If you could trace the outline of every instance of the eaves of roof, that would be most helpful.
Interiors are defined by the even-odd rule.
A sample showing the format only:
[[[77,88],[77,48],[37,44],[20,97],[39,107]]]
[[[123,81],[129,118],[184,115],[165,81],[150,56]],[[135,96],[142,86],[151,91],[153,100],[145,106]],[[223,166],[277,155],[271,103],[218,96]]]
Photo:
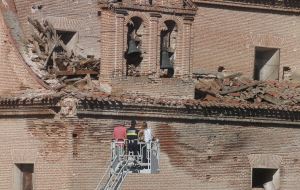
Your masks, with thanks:
[[[127,96],[115,97],[108,95],[93,95],[78,93],[50,93],[26,98],[18,96],[9,98],[0,98],[0,118],[1,116],[1,111],[10,113],[6,115],[18,115],[20,109],[28,110],[27,112],[23,112],[24,114],[28,113],[30,116],[30,110],[35,111],[39,109],[49,109],[54,111],[60,109],[60,101],[67,97],[72,97],[79,100],[77,106],[77,117],[97,117],[101,116],[120,117],[131,117],[129,116],[163,119],[168,119],[198,121],[202,120],[225,121],[227,120],[244,122],[277,123],[285,123],[300,124],[300,106],[289,106],[285,105],[280,106],[261,104],[237,103],[235,104],[231,103],[195,100],[187,100],[159,99],[147,97],[141,97]],[[2,117],[6,117],[4,113]],[[55,114],[55,112],[50,113]]]
[[[226,0],[225,1],[221,0],[193,0],[193,2],[197,5],[208,6],[225,7],[237,9],[237,8],[251,10],[263,11],[270,12],[278,13],[283,14],[288,14],[299,15],[300,13],[300,9],[298,8],[291,7],[273,6],[267,4],[249,3],[240,1]]]
[[[53,118],[56,114],[54,110],[49,108],[41,107],[22,107],[24,108],[12,109],[0,109],[0,119],[3,118],[23,118],[21,119],[28,118],[36,118],[34,117],[43,118]]]
[[[195,120],[202,120],[206,119],[210,120],[221,121],[230,120],[267,123],[286,123],[288,122],[300,124],[300,106],[286,107],[261,105],[229,104],[213,102],[205,102],[194,100],[179,101],[177,105],[175,101],[162,99],[156,102],[148,101],[143,102],[143,101],[136,98],[134,99],[124,99],[109,97],[102,98],[100,97],[96,98],[88,97],[80,99],[77,113],[79,117],[82,116],[86,117],[88,116],[92,117],[105,116],[123,116],[148,117],[152,117],[164,119]]]

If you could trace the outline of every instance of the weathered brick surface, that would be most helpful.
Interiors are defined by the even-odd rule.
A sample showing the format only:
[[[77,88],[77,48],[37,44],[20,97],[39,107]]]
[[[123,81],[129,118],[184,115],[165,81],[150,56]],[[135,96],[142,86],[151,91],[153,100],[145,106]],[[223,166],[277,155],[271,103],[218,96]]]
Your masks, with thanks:
[[[115,62],[114,48],[115,49],[114,43],[116,43],[114,33],[116,25],[110,23],[114,23],[115,18],[114,14],[108,11],[104,11],[102,12],[101,13],[101,26],[103,27],[101,31],[101,45],[103,44],[107,44],[107,46],[106,47],[101,49],[101,54],[102,54],[101,58],[100,79],[102,81],[109,82],[109,79],[113,77],[113,74],[116,63]]]
[[[161,160],[160,164],[161,170],[160,174],[147,175],[143,174],[129,174],[124,183],[123,189],[200,189],[207,190],[228,189],[232,190],[251,189],[251,166],[248,158],[249,154],[267,154],[281,157],[280,170],[280,189],[293,190],[298,189],[300,180],[298,176],[300,165],[299,161],[300,149],[299,143],[300,131],[296,128],[282,128],[278,126],[271,127],[263,126],[239,126],[235,125],[200,123],[176,123],[171,121],[162,123],[152,120],[149,124],[161,142]],[[82,120],[74,118],[65,120],[31,119],[1,120],[0,144],[1,158],[0,189],[11,189],[14,163],[28,162],[35,164],[35,171],[34,182],[35,188],[40,190],[61,189],[87,190],[94,189],[107,168],[110,155],[110,141],[114,124],[125,122],[121,120],[83,118]]]
[[[216,71],[218,66],[223,66],[230,71],[243,72],[246,76],[253,77],[255,46],[278,48],[280,49],[280,77],[282,74],[282,66],[290,66],[294,70],[299,69],[299,37],[299,17],[291,14],[283,14],[266,12],[255,10],[250,11],[243,9],[228,9],[224,7],[218,8],[199,6],[193,26],[193,70],[203,69]]]
[[[34,76],[27,67],[24,61],[21,57],[13,41],[9,30],[2,16],[2,7],[0,7],[0,94],[6,93],[13,90],[20,90],[20,88],[28,87],[29,88],[40,88],[42,87],[36,80]]]
[[[147,77],[128,77],[126,78],[118,79],[114,79],[112,83],[113,87],[112,94],[116,95],[129,94],[144,95],[153,97],[170,98],[177,98],[186,99],[190,98],[190,99],[194,98],[194,83],[190,80],[182,81],[184,80],[173,78],[150,79]]]

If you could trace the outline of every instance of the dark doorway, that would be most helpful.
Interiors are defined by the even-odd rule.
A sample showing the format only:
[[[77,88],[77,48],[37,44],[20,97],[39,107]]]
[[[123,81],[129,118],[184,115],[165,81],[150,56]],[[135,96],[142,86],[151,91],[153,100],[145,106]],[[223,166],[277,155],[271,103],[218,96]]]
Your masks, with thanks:
[[[17,171],[15,177],[16,175],[15,183],[17,183],[16,186],[18,190],[33,190],[33,181],[34,165],[32,164],[16,164]]]
[[[271,48],[260,47],[256,47],[255,50],[255,59],[254,72],[253,79],[256,80],[278,80],[279,78],[279,74],[280,58],[279,49]]]
[[[278,170],[279,169],[275,169],[257,168],[253,168],[252,171],[252,188],[263,188],[263,184],[268,182],[273,181],[273,178],[276,173]]]

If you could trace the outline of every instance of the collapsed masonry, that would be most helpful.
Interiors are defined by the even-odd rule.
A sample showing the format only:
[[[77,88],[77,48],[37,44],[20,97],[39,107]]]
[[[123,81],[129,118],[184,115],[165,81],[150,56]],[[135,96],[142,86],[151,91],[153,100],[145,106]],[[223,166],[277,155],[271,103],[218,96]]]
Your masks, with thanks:
[[[43,79],[46,83],[50,85],[54,91],[59,91],[63,90],[80,92],[87,91],[92,91],[91,93],[104,91],[99,88],[97,80],[100,69],[100,59],[96,59],[92,54],[85,57],[76,52],[73,48],[75,43],[71,41],[76,33],[66,32],[56,30],[50,22],[46,20],[41,24],[38,20],[34,19],[28,18],[29,22],[35,29],[29,42],[29,53],[32,63],[34,63],[33,69],[39,77]],[[300,106],[300,87],[299,83],[292,82],[260,81],[256,81],[242,76],[242,73],[225,74],[221,72],[215,73],[199,72],[194,74],[195,82],[195,100],[176,100],[164,98],[155,98],[144,96],[137,96],[131,95],[129,99],[133,98],[137,101],[145,102],[146,101],[155,102],[161,105],[172,105],[193,104],[199,104],[196,102],[209,102],[230,104],[257,105],[272,105],[282,107],[282,109],[287,109],[287,106]],[[123,95],[119,99],[128,99],[128,96]]]
[[[196,93],[196,99],[206,100],[211,101],[230,103],[243,103],[255,105],[262,104],[269,104],[280,107],[284,108],[284,106],[300,106],[300,84],[296,82],[288,81],[278,82],[280,81],[255,81],[248,78],[242,76],[242,73],[237,73],[226,75],[219,73],[214,74],[202,73],[193,73],[197,78],[201,78],[197,82],[195,89]]]
[[[100,59],[96,59],[92,54],[85,57],[74,51],[74,46],[76,42],[71,42],[75,35],[75,32],[59,31],[55,29],[51,23],[46,20],[41,24],[38,20],[34,19],[28,18],[29,23],[36,29],[32,35],[32,39],[29,39],[29,51],[31,59],[35,66],[35,71],[38,70],[39,76],[41,78],[55,90],[60,90],[64,88],[70,88],[74,87],[83,90],[93,89],[97,88],[96,82],[93,79],[97,80],[100,68]]]

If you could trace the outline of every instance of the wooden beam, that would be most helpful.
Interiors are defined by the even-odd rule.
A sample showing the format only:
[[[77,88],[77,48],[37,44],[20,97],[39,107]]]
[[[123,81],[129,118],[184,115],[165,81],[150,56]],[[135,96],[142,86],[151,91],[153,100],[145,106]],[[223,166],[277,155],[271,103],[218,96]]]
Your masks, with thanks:
[[[221,90],[220,95],[226,95],[230,93],[238,92],[246,89],[250,87],[256,86],[262,82],[260,81],[256,81],[250,84],[244,85],[239,87],[228,89],[230,90],[222,91]]]

